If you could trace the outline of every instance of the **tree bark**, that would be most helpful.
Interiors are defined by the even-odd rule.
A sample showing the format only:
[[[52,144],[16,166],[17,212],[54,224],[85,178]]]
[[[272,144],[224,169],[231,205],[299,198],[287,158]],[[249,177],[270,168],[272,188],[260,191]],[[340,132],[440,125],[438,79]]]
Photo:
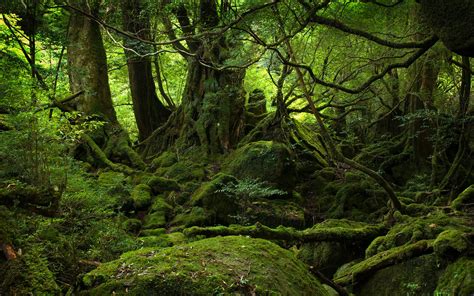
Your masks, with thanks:
[[[106,55],[99,26],[96,22],[80,13],[75,11],[71,11],[68,33],[68,43],[67,47],[68,57],[68,70],[71,92],[74,93],[84,90],[84,94],[79,99],[75,101],[75,109],[87,115],[97,115],[101,116],[103,120],[113,123],[117,122],[116,114],[112,102],[110,89],[108,81],[107,62]],[[97,1],[88,4],[89,1],[83,0],[74,0],[69,3],[73,6],[93,15],[97,15],[99,8]]]
[[[167,109],[157,97],[153,78],[152,69],[151,57],[146,55],[150,53],[153,48],[137,43],[135,40],[125,39],[125,53],[127,57],[127,65],[134,112],[139,133],[139,140],[141,141],[149,137],[154,130],[166,122],[171,112]],[[150,32],[149,18],[145,15],[140,15],[143,11],[140,0],[122,0],[122,12],[124,29],[134,34],[141,39],[150,40]]]

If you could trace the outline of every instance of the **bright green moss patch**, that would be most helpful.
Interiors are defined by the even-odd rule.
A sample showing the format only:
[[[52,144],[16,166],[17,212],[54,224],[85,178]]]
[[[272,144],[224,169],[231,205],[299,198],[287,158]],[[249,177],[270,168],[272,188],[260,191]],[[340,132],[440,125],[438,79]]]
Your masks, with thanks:
[[[156,176],[152,176],[154,177],[149,178],[146,183],[151,188],[153,193],[157,194],[158,193],[168,191],[176,191],[180,190],[180,187],[178,183],[174,180]]]
[[[120,259],[109,263],[103,264],[83,278],[84,283],[90,288],[84,295],[109,295],[114,292],[119,295],[125,294],[134,295],[197,295],[234,294],[326,295],[327,293],[320,283],[309,273],[306,266],[297,260],[290,251],[285,250],[274,244],[265,240],[234,236],[206,239],[179,246],[164,249],[148,248],[123,254]]]
[[[155,197],[155,198],[150,208],[149,213],[145,216],[143,226],[145,229],[149,229],[158,228],[165,226],[167,219],[170,215],[173,209],[165,200],[165,198],[162,194]]]
[[[465,251],[469,248],[469,244],[468,240],[464,236],[465,233],[462,231],[454,229],[448,229],[439,234],[435,241],[433,245],[435,251],[437,255],[442,256],[451,256],[449,255],[457,256]]]

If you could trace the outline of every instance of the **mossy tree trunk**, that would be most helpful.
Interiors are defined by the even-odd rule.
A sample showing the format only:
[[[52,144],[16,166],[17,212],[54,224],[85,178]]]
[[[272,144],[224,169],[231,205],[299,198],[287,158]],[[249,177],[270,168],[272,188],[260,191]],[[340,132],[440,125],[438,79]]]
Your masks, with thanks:
[[[68,60],[68,71],[71,93],[83,92],[81,96],[74,100],[73,108],[83,114],[105,122],[103,128],[92,134],[83,134],[83,141],[89,151],[99,163],[124,172],[131,172],[130,168],[123,166],[116,166],[108,159],[112,156],[119,160],[124,160],[137,167],[143,167],[144,164],[135,152],[131,149],[128,136],[119,123],[113,106],[108,78],[107,61],[99,24],[86,15],[98,16],[99,10],[99,1],[74,0],[70,3],[70,20],[68,30],[67,56]]]
[[[208,155],[223,153],[234,148],[241,136],[243,128],[244,102],[243,87],[243,79],[246,72],[242,69],[221,68],[229,57],[230,50],[235,46],[230,39],[221,34],[215,38],[211,35],[198,39],[191,39],[186,42],[188,48],[184,49],[184,45],[180,44],[174,45],[181,51],[185,50],[192,55],[184,55],[188,62],[188,69],[185,87],[182,98],[182,104],[175,114],[175,122],[163,131],[163,135],[157,137],[147,142],[149,152],[158,152],[169,147],[152,147],[167,141],[170,145],[176,144],[180,150],[193,146],[198,146],[202,148],[202,152]],[[184,6],[180,6],[174,11],[184,35],[192,35],[196,29],[202,32],[212,31],[220,24],[220,17],[227,12],[223,11],[218,15],[217,0],[201,0],[199,8],[199,20],[191,22]],[[170,133],[175,138],[171,141],[162,137],[170,137]],[[200,24],[197,28],[193,27],[193,23]],[[167,21],[171,29],[170,21],[165,19],[165,27]],[[173,38],[173,32],[169,38]]]
[[[141,141],[149,137],[154,130],[166,122],[171,112],[169,111],[157,97],[153,78],[151,58],[147,55],[154,49],[149,46],[140,43],[136,40],[132,40],[127,38],[124,43],[128,69],[130,86],[133,104],[133,108],[139,133],[139,140]],[[123,25],[125,30],[144,40],[150,40],[150,24],[149,17],[143,11],[141,0],[122,0],[122,7]]]

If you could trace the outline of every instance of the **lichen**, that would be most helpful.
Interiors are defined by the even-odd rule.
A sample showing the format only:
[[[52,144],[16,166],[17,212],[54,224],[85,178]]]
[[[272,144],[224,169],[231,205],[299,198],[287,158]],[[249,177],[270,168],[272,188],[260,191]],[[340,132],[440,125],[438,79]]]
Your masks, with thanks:
[[[85,285],[90,288],[82,294],[89,295],[109,295],[113,292],[118,295],[127,293],[133,295],[147,294],[152,295],[198,295],[233,294],[324,295],[328,295],[326,291],[322,286],[308,271],[306,266],[297,260],[290,251],[285,250],[274,244],[265,240],[234,236],[205,239],[187,244],[164,249],[156,248],[147,248],[123,254],[120,259],[102,265],[86,275],[83,279]]]

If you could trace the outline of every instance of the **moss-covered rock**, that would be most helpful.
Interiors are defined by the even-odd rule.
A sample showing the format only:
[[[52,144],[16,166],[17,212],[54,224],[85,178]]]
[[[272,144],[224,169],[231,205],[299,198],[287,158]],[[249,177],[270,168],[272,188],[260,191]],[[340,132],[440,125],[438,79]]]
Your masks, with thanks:
[[[434,295],[474,295],[474,259],[466,257],[462,257],[452,264],[449,265],[441,276],[438,282]]]
[[[276,227],[280,225],[286,226],[290,226],[301,229],[305,226],[305,222],[304,209],[296,203],[285,200],[270,200],[261,198],[251,201],[245,209],[241,209],[241,214],[247,223],[253,224],[258,222],[271,227]],[[237,223],[241,221],[233,221]]]
[[[435,240],[441,232],[448,230],[454,230],[461,231],[462,233],[470,231],[469,220],[462,216],[450,216],[441,212],[435,212],[423,217],[411,217],[399,215],[395,216],[400,222],[391,228],[387,235],[376,238],[369,246],[366,251],[366,258],[370,257],[380,252],[388,250],[395,247],[411,244],[421,240]],[[439,242],[444,241],[444,239]]]
[[[364,251],[369,243],[369,239],[363,240],[348,240],[350,239],[337,242],[333,241],[313,242],[303,244],[298,253],[298,258],[309,265],[320,271],[330,278],[342,264],[364,257]],[[338,220],[330,219],[316,225],[311,229],[363,229],[371,225],[369,224],[342,219],[343,220]]]
[[[134,233],[138,232],[140,230],[142,226],[142,222],[138,219],[135,219],[131,218],[133,219],[128,219],[123,222],[123,227],[126,231]]]
[[[159,195],[154,198],[153,203],[144,219],[143,228],[146,229],[160,228],[166,225],[167,219],[170,216],[173,209],[166,201],[164,195]]]
[[[164,249],[148,248],[123,254],[120,259],[102,265],[85,276],[83,280],[89,290],[85,291],[84,295],[109,295],[113,292],[118,295],[178,295],[255,294],[304,295],[328,295],[326,291],[318,281],[310,274],[305,265],[297,260],[290,251],[285,250],[266,240],[232,236],[206,239],[183,245]]]
[[[268,183],[268,185],[289,192],[293,190],[296,182],[296,172],[295,165],[291,151],[283,144],[270,141],[261,141],[248,144],[238,149],[229,155],[223,167],[223,172],[234,176],[239,179],[256,179]]]
[[[357,284],[354,290],[356,295],[373,296],[406,295],[407,296],[432,295],[435,290],[437,281],[444,268],[445,265],[438,260],[433,254],[414,258],[396,265],[387,267],[376,272],[367,281]],[[450,296],[455,294],[446,294]]]
[[[150,165],[152,169],[163,168],[169,167],[171,166],[178,161],[178,160],[175,153],[169,151],[165,151],[157,157],[153,159],[152,163]]]
[[[156,194],[161,193],[167,191],[179,191],[180,187],[178,183],[174,180],[156,176],[152,176],[154,177],[149,178],[146,183],[151,188],[153,193]]]
[[[148,208],[151,204],[152,202],[151,189],[148,185],[144,184],[139,184],[133,188],[131,195],[133,201],[134,207],[137,210],[144,210]]]
[[[228,221],[228,216],[237,213],[238,207],[236,200],[223,192],[220,191],[223,187],[230,183],[236,183],[237,179],[230,175],[219,173],[212,180],[201,185],[201,186],[193,195],[191,201],[191,205],[201,207],[211,212],[216,217],[218,221]]]
[[[185,210],[182,212],[177,214],[170,223],[170,226],[174,229],[185,228],[193,226],[202,226],[209,225],[212,219],[212,214],[207,211],[203,208],[199,207],[193,207],[190,209]]]
[[[474,205],[474,183],[467,188],[460,194],[458,196],[451,204],[451,207],[456,210],[460,211],[461,210],[469,204],[472,206],[473,203]]]
[[[168,167],[157,167],[156,174],[162,177],[175,180],[180,183],[191,181],[201,181],[205,180],[206,176],[205,166],[194,162],[193,161],[184,159],[179,161]]]
[[[465,236],[465,232],[461,231],[457,229],[449,229],[440,233],[437,237],[433,244],[433,247],[436,254],[441,257],[456,257],[466,251],[469,247],[469,242]]]

